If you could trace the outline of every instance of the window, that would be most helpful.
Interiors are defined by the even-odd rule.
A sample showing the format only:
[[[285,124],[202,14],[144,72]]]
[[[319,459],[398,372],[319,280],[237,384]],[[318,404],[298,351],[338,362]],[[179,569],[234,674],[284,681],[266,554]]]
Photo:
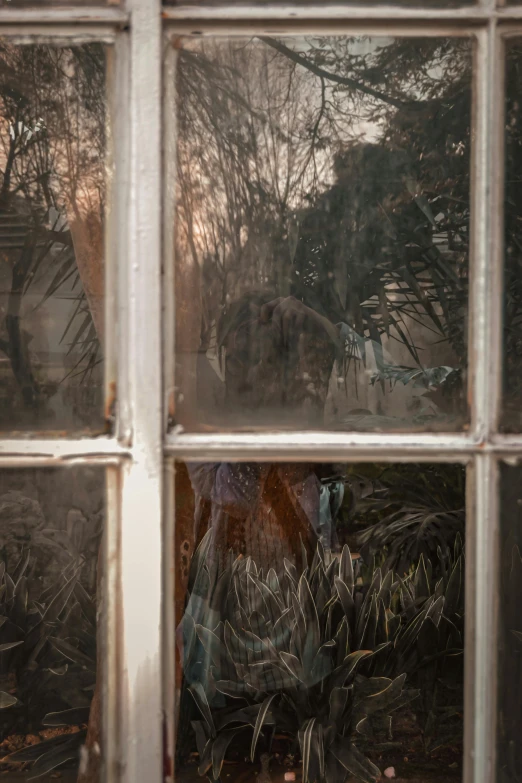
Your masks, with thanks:
[[[520,679],[518,477],[522,455],[520,420],[520,4],[490,0],[376,3],[186,2],[139,0],[92,3],[0,2],[0,275],[0,512],[1,570],[0,687],[2,766],[21,775],[62,773],[86,781],[196,780],[198,773],[225,776],[298,779],[304,764],[310,780],[377,779],[378,774],[498,783],[519,779]],[[393,658],[399,640],[419,664],[431,647],[442,653],[428,669]],[[335,732],[323,720],[334,687],[344,687]],[[306,709],[284,711],[281,695],[292,688],[308,698]],[[335,648],[338,668],[353,654],[346,677],[328,685]],[[387,694],[371,720],[366,702],[380,685]],[[409,705],[400,722],[387,720],[399,702]],[[210,605],[220,583],[230,600]],[[304,647],[314,642],[314,663],[308,667]],[[244,710],[227,723],[237,696]]]

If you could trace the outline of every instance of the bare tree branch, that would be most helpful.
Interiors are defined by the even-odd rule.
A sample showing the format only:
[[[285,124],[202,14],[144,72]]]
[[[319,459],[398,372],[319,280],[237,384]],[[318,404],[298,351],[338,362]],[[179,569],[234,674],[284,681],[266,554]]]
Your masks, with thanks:
[[[370,87],[352,78],[343,76],[327,71],[311,62],[303,56],[289,48],[278,40],[265,36],[259,36],[260,40],[273,48],[277,51],[321,78],[347,86],[364,93],[393,106],[398,109],[406,107],[416,107],[422,105],[422,102],[416,101],[409,101],[407,102],[396,99]]]

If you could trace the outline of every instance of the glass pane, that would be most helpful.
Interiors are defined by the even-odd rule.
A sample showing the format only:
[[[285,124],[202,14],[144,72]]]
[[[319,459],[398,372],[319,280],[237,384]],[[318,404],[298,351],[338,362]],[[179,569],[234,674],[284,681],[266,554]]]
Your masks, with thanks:
[[[465,396],[468,269],[471,51],[470,40],[319,37],[274,39],[265,38],[184,39],[178,46],[177,90],[178,178],[176,220],[176,422],[187,429],[267,427],[396,430],[454,430],[468,421]]]
[[[473,0],[394,0],[393,5],[402,7],[406,6],[427,7],[455,7],[475,4]],[[163,0],[164,5],[203,6],[216,6],[231,5],[246,6],[246,0],[212,0]],[[389,0],[374,0],[368,3],[362,3],[361,0],[330,0],[328,4],[350,5],[348,4],[365,5],[374,5],[385,4],[390,5]],[[255,5],[264,6],[268,1],[272,4],[288,4],[287,0],[259,0],[255,0]],[[291,5],[310,5],[314,4],[314,0],[294,0]]]
[[[522,229],[520,225],[520,211],[522,207],[522,121],[521,102],[522,94],[519,77],[520,67],[522,63],[522,38],[506,40],[506,136],[505,198],[504,202],[505,218],[504,234],[505,240],[504,351],[504,393],[502,425],[506,431],[520,431],[522,426]]]
[[[521,694],[522,672],[522,625],[520,609],[520,598],[522,594],[522,494],[522,470],[520,466],[502,465],[501,471],[500,562],[499,629],[498,666],[498,700],[497,771],[497,783],[512,783],[522,777],[522,749],[520,743],[520,728],[522,724],[522,701]]]
[[[116,6],[120,5],[120,0],[0,0],[0,7],[14,9],[31,7],[36,8],[40,6],[62,8],[68,6],[80,6],[84,5],[99,6]]]
[[[45,782],[58,777],[65,781],[97,783],[100,763],[100,697],[96,679],[97,647],[97,587],[102,576],[96,572],[105,511],[105,482],[102,468],[79,468],[0,470],[0,774],[7,781],[37,779]]]
[[[44,45],[17,46],[5,40],[0,41],[0,324],[0,430],[34,429],[59,430],[103,429],[104,234],[106,106],[105,91],[106,52],[101,44],[54,48]]]
[[[334,783],[356,780],[370,782],[388,778],[460,781],[462,769],[465,489],[465,468],[456,465],[214,464],[179,463],[176,467],[175,586],[178,780],[189,783],[206,774],[210,780],[312,781]]]

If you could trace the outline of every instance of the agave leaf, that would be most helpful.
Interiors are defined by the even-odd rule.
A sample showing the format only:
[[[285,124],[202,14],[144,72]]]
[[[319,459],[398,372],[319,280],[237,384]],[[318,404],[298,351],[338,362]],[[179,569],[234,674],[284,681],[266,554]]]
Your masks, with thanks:
[[[247,666],[249,662],[249,657],[247,648],[245,644],[238,636],[228,621],[225,622],[224,637],[226,647],[235,666],[240,665]]]
[[[254,762],[255,751],[260,733],[263,725],[267,716],[268,711],[273,700],[277,694],[272,694],[263,701],[256,719],[251,747],[251,761]]]
[[[209,738],[208,734],[207,734],[205,721],[201,720],[192,720],[191,724],[196,736],[196,744],[198,752],[201,760],[205,747]]]
[[[351,681],[354,677],[359,663],[366,658],[373,655],[373,651],[369,650],[358,650],[346,656],[342,664],[333,671],[331,685],[335,687],[340,687],[344,686],[347,680]]]
[[[219,692],[224,694],[233,698],[243,698],[248,688],[247,684],[241,681],[218,680],[214,683],[216,688]]]
[[[378,711],[386,710],[401,693],[403,688],[407,673],[403,673],[390,682],[386,687],[371,695],[363,698],[358,702],[356,708],[357,714],[367,715],[371,715]]]
[[[339,566],[339,577],[344,583],[351,594],[353,594],[354,584],[354,575],[352,557],[349,547],[345,544],[343,548]]]
[[[433,602],[428,611],[427,615],[432,621],[437,628],[444,609],[445,601],[444,596],[440,596]]]
[[[88,722],[90,710],[90,707],[77,707],[55,712],[47,713],[42,720],[42,724],[46,726],[55,726],[80,725]]]
[[[210,630],[199,624],[195,624],[195,631],[205,651],[209,657],[212,665],[219,669],[220,665],[220,642],[218,637]]]
[[[380,568],[377,568],[374,573],[371,584],[365,596],[361,607],[358,612],[358,616],[355,637],[357,646],[361,647],[368,619],[368,615],[373,599],[374,594],[379,593],[382,585],[382,577]],[[374,620],[376,624],[376,613]]]
[[[372,726],[371,721],[368,716],[364,716],[361,720],[358,721],[355,727],[356,732],[360,734],[369,740],[374,739],[374,732]]]
[[[356,639],[357,646],[361,648],[370,649],[374,649],[376,645],[376,634],[379,609],[378,611],[377,594],[373,593],[364,628],[360,641]]]
[[[9,601],[14,598],[15,590],[15,585],[10,575],[6,572],[4,576],[5,583],[6,587],[6,600]]]
[[[270,692],[276,690],[281,690],[286,687],[291,687],[295,684],[288,676],[286,669],[276,661],[260,661],[249,665],[248,671],[245,675],[245,681],[257,690],[263,692]]]
[[[65,640],[49,636],[49,640],[53,647],[65,657],[84,668],[95,673],[96,665],[95,661],[86,654]]]
[[[353,692],[352,688],[344,687],[333,687],[330,692],[329,703],[329,717],[337,726],[338,730],[341,731],[343,724],[343,716],[349,700],[350,696]]]
[[[280,657],[286,667],[294,677],[298,680],[303,683],[305,682],[305,677],[301,663],[297,657],[289,653],[284,652],[280,652]]]
[[[224,759],[225,754],[231,742],[239,731],[240,731],[246,727],[242,726],[238,728],[228,729],[221,732],[219,734],[213,742],[211,751],[212,769],[213,780],[217,781],[219,778]]]
[[[352,743],[347,743],[342,739],[336,739],[330,747],[330,752],[349,773],[364,783],[376,783],[379,779],[381,775],[380,770]]]
[[[324,779],[325,769],[324,737],[322,724],[316,720],[312,727],[309,745],[308,778],[311,781],[321,781]],[[304,735],[302,740],[306,743]],[[298,731],[298,736],[302,733]],[[308,726],[306,731],[310,728]]]
[[[287,574],[296,587],[299,580],[297,570],[294,564],[289,561],[288,559],[284,558],[284,568]]]
[[[18,703],[18,699],[11,694],[7,693],[3,691],[0,691],[0,709],[6,709],[13,706]]]
[[[199,682],[194,682],[189,686],[189,690],[202,716],[206,722],[210,730],[211,737],[216,737],[216,732],[214,723],[207,697],[202,684]]]
[[[31,553],[29,549],[25,555],[23,553],[21,557],[15,568],[14,573],[14,579],[17,587],[20,580],[24,575],[30,562]]]
[[[316,550],[315,550],[310,570],[312,575],[318,567],[322,565],[324,569],[325,559],[325,552],[324,547],[320,540],[317,540]]]
[[[296,620],[291,639],[291,647],[293,643],[301,656],[304,647],[307,633],[307,630],[304,612],[296,595],[292,593],[292,603],[295,619]]]
[[[445,593],[445,613],[446,617],[450,618],[458,612],[460,604],[460,598],[462,586],[462,557],[459,557],[454,566],[449,579],[448,582]]]
[[[329,565],[326,570],[326,577],[331,589],[334,584],[334,578],[339,575],[339,559],[336,557],[334,557]]]
[[[64,742],[53,750],[49,750],[45,755],[39,757],[30,771],[29,780],[33,780],[49,773],[69,761],[75,761],[79,759],[80,749],[86,736],[78,737],[78,733],[71,735],[67,742]]]
[[[339,783],[347,780],[347,770],[335,756],[327,748],[325,759],[325,783]]]
[[[56,594],[45,610],[44,617],[43,619],[48,622],[55,621],[59,616],[69,600],[69,599],[75,588],[80,569],[76,569],[72,576],[62,587]]]
[[[201,757],[199,758],[198,773],[201,776],[205,775],[209,770],[212,765],[212,752],[213,740],[210,736],[203,749],[203,753],[198,755]]]
[[[308,681],[308,685],[311,686],[326,679],[329,676],[333,669],[333,661],[332,659],[333,651],[336,645],[335,641],[331,640],[320,647],[315,657]]]
[[[301,556],[302,562],[302,573],[306,572],[308,568],[308,559],[307,550],[300,533]],[[297,584],[297,577],[295,581]]]
[[[290,641],[292,630],[295,623],[292,623],[291,617],[293,614],[292,609],[288,608],[283,612],[273,627],[270,633],[269,638],[275,649],[279,652],[281,649],[288,650],[288,646]]]
[[[334,580],[335,587],[345,615],[348,623],[351,629],[354,630],[356,618],[356,613],[354,601],[350,590],[345,582],[339,577],[335,577]]]
[[[415,597],[416,599],[429,597],[430,593],[429,582],[425,564],[424,555],[422,552],[415,572],[414,581]]]
[[[375,635],[375,642],[377,646],[387,642],[389,638],[388,626],[385,606],[382,599],[377,598],[378,610],[377,621]]]
[[[311,745],[313,729],[316,721],[316,717],[312,717],[303,724],[303,728],[298,731],[298,736],[301,749],[302,763],[302,775],[303,783],[307,783],[309,776],[309,771],[311,751]]]
[[[388,609],[390,608],[392,595],[393,585],[393,572],[389,571],[383,581],[381,588],[379,592],[378,597],[383,603],[385,608]]]
[[[241,638],[247,649],[249,663],[270,660],[277,660],[278,654],[268,638],[262,639],[252,632],[245,630]]]
[[[277,574],[272,567],[268,572],[266,581],[268,586],[274,595],[278,596],[282,595],[280,583]]]
[[[11,649],[21,645],[25,643],[24,642],[23,640],[22,641],[8,642],[9,643],[0,644],[0,653]]]
[[[306,627],[306,634],[302,652],[302,663],[305,676],[310,675],[314,660],[320,646],[321,638],[319,620],[315,603],[306,577],[303,574],[300,579],[298,589],[299,601],[303,611]]]
[[[335,639],[337,646],[337,664],[340,665],[344,662],[346,656],[349,651],[348,643],[349,639],[349,629],[346,617],[344,617],[338,627],[335,635]]]
[[[265,615],[273,624],[278,619],[284,607],[282,600],[277,594],[273,592],[269,586],[259,578],[254,578],[255,583],[262,596],[266,608]],[[252,575],[248,575],[252,578]]]
[[[248,619],[248,624],[252,633],[260,638],[267,638],[270,633],[270,628],[272,627],[272,623],[267,623],[259,611],[254,611]]]
[[[51,771],[67,761],[78,759],[81,745],[85,742],[86,730],[71,735],[59,736],[13,753],[8,756],[9,762],[18,762],[35,761],[29,779],[37,778]]]

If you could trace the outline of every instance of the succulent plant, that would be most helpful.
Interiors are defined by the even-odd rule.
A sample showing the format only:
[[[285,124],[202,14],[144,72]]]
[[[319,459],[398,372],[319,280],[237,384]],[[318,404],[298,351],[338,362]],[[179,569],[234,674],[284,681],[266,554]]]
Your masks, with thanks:
[[[462,561],[461,556],[446,577],[434,583],[422,557],[414,573],[404,580],[396,579],[391,571],[384,575],[376,568],[370,584],[361,585],[347,545],[339,557],[325,553],[320,543],[310,565],[303,547],[301,573],[286,559],[283,574],[271,569],[264,575],[252,558],[231,557],[223,568],[210,556],[208,535],[202,542],[193,559],[190,594],[181,628],[185,679],[201,718],[192,722],[200,759],[199,772],[217,781],[228,746],[246,730],[253,731],[250,754],[253,760],[258,740],[266,726],[300,746],[304,783],[345,779],[349,774],[369,783],[378,779],[381,773],[363,751],[369,740],[390,739],[392,713],[414,699],[419,692],[407,686],[407,675],[422,668],[428,644],[430,658],[456,653],[461,642],[456,627],[445,613],[448,592],[452,614],[461,597]]]
[[[3,686],[0,690],[0,727],[4,735],[22,729],[37,730],[43,726],[80,726],[87,721],[95,676],[96,646],[96,617],[95,598],[87,593],[80,582],[80,566],[73,562],[65,570],[59,583],[43,591],[37,601],[29,601],[26,576],[31,560],[30,552],[25,552],[11,576],[0,562],[0,672]],[[35,762],[30,777],[37,777],[72,759],[79,759],[79,750],[85,739],[85,732],[80,729],[74,733],[57,736],[18,751],[3,759],[8,764]],[[50,704],[54,706],[55,712],[48,713]]]

